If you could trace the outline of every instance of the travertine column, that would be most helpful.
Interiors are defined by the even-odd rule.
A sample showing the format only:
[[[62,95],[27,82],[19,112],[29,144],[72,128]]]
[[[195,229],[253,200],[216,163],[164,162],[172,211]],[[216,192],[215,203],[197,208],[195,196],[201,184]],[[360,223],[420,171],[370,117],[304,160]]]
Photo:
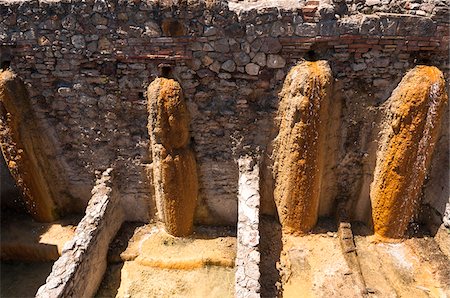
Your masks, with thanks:
[[[51,221],[57,219],[59,209],[56,202],[62,202],[64,189],[61,182],[63,175],[57,166],[58,160],[47,153],[53,150],[55,144],[51,144],[34,115],[25,85],[12,71],[0,71],[0,99],[1,107],[0,134],[1,148],[9,169],[16,182],[17,186],[21,189],[28,210],[33,217],[40,221]]]
[[[435,67],[425,66],[417,66],[406,74],[387,102],[387,108],[377,156],[377,161],[371,188],[372,214],[375,234],[383,238],[401,238],[404,234],[411,219],[418,210],[420,204],[419,200],[422,187],[439,132],[440,123],[448,98],[442,72]]]
[[[157,208],[160,218],[164,221],[167,232],[175,236],[186,236],[192,233],[194,214],[197,200],[198,188],[198,182],[195,156],[189,144],[189,117],[188,112],[179,83],[171,79],[157,78],[148,86],[148,108],[149,114],[148,129],[150,137],[150,143],[153,160],[153,178]]]
[[[324,163],[324,146],[329,102],[332,79],[331,69],[326,61],[318,61],[316,62],[303,62],[292,68],[286,78],[280,95],[281,99],[277,117],[278,134],[274,142],[273,154],[275,183],[274,196],[283,230],[288,233],[305,233],[311,230],[317,222],[318,214],[321,180]]]

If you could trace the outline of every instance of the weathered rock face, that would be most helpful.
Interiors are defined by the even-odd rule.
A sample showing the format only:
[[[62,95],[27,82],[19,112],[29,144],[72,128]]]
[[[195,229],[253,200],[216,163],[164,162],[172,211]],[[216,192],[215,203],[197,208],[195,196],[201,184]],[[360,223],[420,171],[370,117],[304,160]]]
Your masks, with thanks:
[[[280,95],[281,99],[277,117],[279,133],[274,142],[274,151],[273,149],[275,182],[274,197],[283,230],[288,233],[305,233],[312,229],[317,222],[322,171],[324,163],[324,141],[332,78],[331,70],[327,62],[323,61],[316,62],[304,62],[292,68],[285,80],[282,91]]]
[[[442,72],[435,67],[425,66],[416,66],[413,70],[409,71],[395,90],[387,103],[387,111],[382,132],[373,181],[371,187],[372,214],[375,234],[383,238],[401,238],[404,234],[411,219],[418,210],[421,191],[438,135],[441,119],[443,115],[448,97]]]
[[[184,236],[192,234],[193,222],[198,192],[198,183],[196,163],[194,154],[189,145],[189,115],[179,83],[171,79],[157,78],[148,86],[148,106],[149,116],[148,127],[150,138],[150,143],[153,160],[153,175],[156,203],[159,214],[159,218],[165,222],[167,232],[176,236]]]
[[[2,71],[0,75],[0,100],[1,104],[0,137],[2,151],[10,171],[23,195],[27,209],[34,218],[40,221],[52,221],[58,217],[58,212],[62,211],[65,204],[63,192],[64,188],[62,183],[63,175],[58,169],[56,160],[47,153],[52,150],[52,145],[45,135],[32,111],[27,92],[23,83],[15,74],[9,71]]]

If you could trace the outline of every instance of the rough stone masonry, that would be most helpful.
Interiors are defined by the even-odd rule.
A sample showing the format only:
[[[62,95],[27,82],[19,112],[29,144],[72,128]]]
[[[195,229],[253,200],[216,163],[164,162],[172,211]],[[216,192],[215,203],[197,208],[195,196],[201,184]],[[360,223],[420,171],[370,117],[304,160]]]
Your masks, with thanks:
[[[327,191],[333,198],[328,205],[320,209],[319,215],[331,215],[337,202],[344,202],[352,216],[364,220],[370,211],[351,213],[362,201],[366,202],[373,162],[369,149],[374,140],[373,134],[380,107],[407,71],[418,64],[434,65],[448,76],[448,4],[444,1],[417,0],[411,3],[397,0],[361,1],[295,1],[281,1],[276,7],[269,1],[147,1],[39,1],[0,1],[0,60],[2,68],[10,68],[25,82],[30,98],[30,105],[37,118],[48,123],[40,134],[56,136],[52,144],[63,167],[59,175],[68,181],[67,195],[75,205],[72,211],[83,211],[89,200],[96,170],[103,170],[113,165],[117,170],[118,191],[128,220],[148,221],[155,217],[156,209],[145,170],[152,161],[147,128],[146,87],[164,70],[180,83],[192,118],[190,128],[191,142],[197,161],[199,188],[195,217],[195,223],[235,225],[237,220],[238,167],[232,157],[240,150],[259,150],[264,153],[272,137],[273,120],[278,106],[278,96],[287,72],[302,59],[328,61],[334,78],[332,108],[339,110],[341,115],[335,125],[340,132],[333,137],[339,146],[331,153],[337,157],[330,166],[337,176]],[[441,222],[448,196],[448,180],[442,174],[448,167],[448,132],[444,130],[437,144],[428,179],[423,192],[422,203],[431,208],[433,216]],[[443,121],[449,121],[447,111]],[[261,196],[262,204],[268,199]]]

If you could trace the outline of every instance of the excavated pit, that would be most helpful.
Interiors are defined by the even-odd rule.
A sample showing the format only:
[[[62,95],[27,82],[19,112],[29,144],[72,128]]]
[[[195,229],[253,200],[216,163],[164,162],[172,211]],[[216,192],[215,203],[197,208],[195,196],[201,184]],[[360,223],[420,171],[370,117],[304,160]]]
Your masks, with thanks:
[[[234,0],[226,1],[0,1],[0,138],[2,151],[1,296],[10,297],[348,297],[450,297],[450,204],[448,192],[448,6],[442,1],[391,2],[378,4],[349,1]]]

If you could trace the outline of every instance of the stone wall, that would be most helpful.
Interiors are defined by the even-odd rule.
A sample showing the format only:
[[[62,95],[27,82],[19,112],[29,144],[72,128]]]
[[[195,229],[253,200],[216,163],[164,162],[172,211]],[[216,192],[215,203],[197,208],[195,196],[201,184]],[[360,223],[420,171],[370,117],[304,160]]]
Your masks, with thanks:
[[[110,243],[119,229],[124,220],[123,212],[118,200],[117,193],[114,193],[112,188],[111,173],[112,169],[108,167],[97,181],[95,186],[92,190],[92,197],[86,210],[86,214],[77,227],[74,238],[65,244],[61,257],[54,264],[52,270],[45,283],[38,291],[36,297],[92,297],[96,292],[107,266],[107,254]]]
[[[242,150],[264,150],[271,139],[272,122],[278,103],[278,94],[288,70],[302,59],[327,59],[335,77],[332,105],[341,110],[338,126],[335,171],[337,178],[334,198],[353,206],[361,196],[368,200],[366,187],[373,168],[368,157],[379,107],[388,97],[407,70],[420,63],[438,66],[444,73],[448,73],[448,7],[444,1],[418,1],[408,7],[402,2],[381,0],[382,6],[373,1],[298,2],[294,7],[290,0],[279,6],[267,0],[252,7],[245,2],[206,1],[100,1],[89,0],[81,2],[57,1],[0,2],[0,37],[2,65],[11,67],[27,84],[37,114],[50,122],[58,138],[55,145],[63,149],[60,157],[68,164],[67,177],[75,183],[68,191],[77,200],[87,202],[95,171],[115,163],[119,183],[118,189],[128,220],[148,220],[155,215],[145,169],[152,159],[148,151],[147,116],[145,91],[148,84],[160,73],[180,81],[192,117],[191,128],[192,143],[197,159],[200,192],[197,209],[197,223],[235,224],[237,220],[237,195],[238,168],[232,157]],[[321,209],[321,216],[333,213],[333,204]]]
[[[259,228],[259,216],[260,210],[259,171],[258,158],[247,156],[238,158],[239,174],[238,216],[237,233],[236,273],[235,297],[260,297],[260,256],[259,245],[260,241]]]

